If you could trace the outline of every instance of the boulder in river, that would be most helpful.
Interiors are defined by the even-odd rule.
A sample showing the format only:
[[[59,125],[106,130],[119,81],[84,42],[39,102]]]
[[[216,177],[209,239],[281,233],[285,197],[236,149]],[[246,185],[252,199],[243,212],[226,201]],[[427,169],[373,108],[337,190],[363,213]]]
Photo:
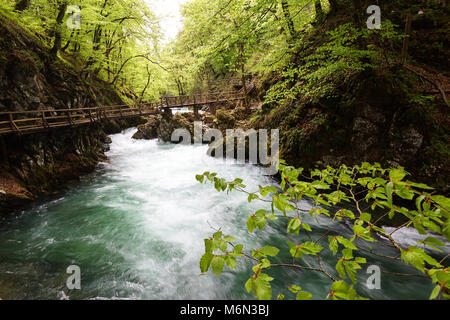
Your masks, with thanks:
[[[138,126],[138,132],[131,138],[135,139],[140,140],[149,140],[158,138],[158,129],[160,125],[161,119],[162,117],[159,115],[149,116],[147,123]]]

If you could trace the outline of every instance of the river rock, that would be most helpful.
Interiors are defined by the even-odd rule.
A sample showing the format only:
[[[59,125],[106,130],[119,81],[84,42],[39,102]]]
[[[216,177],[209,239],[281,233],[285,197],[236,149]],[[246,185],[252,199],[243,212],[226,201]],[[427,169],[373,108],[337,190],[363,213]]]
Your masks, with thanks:
[[[235,128],[236,122],[236,118],[229,111],[221,109],[220,109],[216,111],[217,125],[220,130],[233,129]]]
[[[134,134],[132,138],[134,139],[141,140],[149,140],[158,138],[158,129],[160,125],[162,117],[162,116],[159,115],[149,116],[147,123],[138,126],[138,131]]]

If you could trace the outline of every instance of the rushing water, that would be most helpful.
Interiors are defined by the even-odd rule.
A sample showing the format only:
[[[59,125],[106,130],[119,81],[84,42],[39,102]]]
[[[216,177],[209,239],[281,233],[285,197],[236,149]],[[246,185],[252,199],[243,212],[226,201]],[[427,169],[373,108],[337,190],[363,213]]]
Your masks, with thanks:
[[[288,248],[284,240],[286,225],[280,221],[253,235],[246,231],[246,219],[253,210],[261,207],[256,203],[249,204],[245,195],[238,193],[217,193],[212,186],[198,184],[194,175],[209,170],[227,178],[241,177],[250,189],[256,191],[259,185],[275,183],[263,175],[257,167],[206,157],[207,146],[189,146],[164,144],[156,141],[138,141],[130,139],[135,128],[113,136],[108,163],[101,164],[96,172],[86,177],[70,191],[1,221],[0,228],[0,297],[6,299],[253,299],[245,290],[244,284],[251,272],[251,263],[240,259],[236,272],[227,270],[219,278],[210,273],[200,276],[199,261],[204,249],[203,240],[215,231],[211,227],[219,228],[241,240],[247,249],[274,244],[281,249],[279,261],[289,261]],[[364,285],[369,275],[363,269],[359,274],[360,283],[357,287],[359,294],[376,299],[426,299],[432,287],[427,279],[382,275],[381,290],[370,290]],[[312,293],[314,299],[323,299],[332,284],[327,277],[319,273],[286,269],[268,271],[277,279],[273,283],[273,296],[283,293],[292,298],[286,291],[287,285],[295,284]],[[335,223],[327,218],[321,218],[318,225],[310,220],[316,231],[332,230],[348,236],[352,230],[344,223]],[[66,267],[77,264],[81,269],[81,290],[70,291],[66,287]],[[416,273],[415,269],[399,263],[368,258],[368,265],[376,264],[385,269],[398,272]],[[335,258],[329,252],[324,258],[326,269],[334,275]],[[377,252],[393,256],[396,252],[384,245],[373,245]],[[399,241],[418,238],[414,232],[398,233]],[[304,258],[305,265],[315,265],[315,259]],[[311,205],[304,201],[300,204],[306,211]],[[290,236],[292,242],[303,241],[297,236]],[[321,244],[327,246],[326,238]]]

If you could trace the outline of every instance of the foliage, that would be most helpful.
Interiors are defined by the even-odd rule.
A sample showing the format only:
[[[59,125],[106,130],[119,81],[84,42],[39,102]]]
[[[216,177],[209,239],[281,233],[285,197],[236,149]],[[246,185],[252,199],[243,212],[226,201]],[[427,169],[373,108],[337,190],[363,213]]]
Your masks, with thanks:
[[[218,78],[232,75],[237,76],[246,76],[250,73],[262,73],[267,75],[286,64],[294,50],[301,42],[297,41],[300,34],[311,27],[310,23],[314,20],[315,13],[312,9],[312,0],[297,0],[282,1],[274,0],[238,0],[234,1],[204,0],[194,0],[185,4],[182,11],[184,19],[184,27],[175,42],[171,44],[178,60],[185,62],[180,65],[185,74],[191,75],[191,80],[197,82],[197,87],[204,87]],[[326,0],[323,8],[327,8]]]
[[[76,0],[72,1],[62,0],[45,1],[41,0],[31,0],[25,10],[15,12],[13,6],[2,5],[12,17],[34,33],[45,42],[46,46],[53,47],[56,42],[56,33],[60,32],[61,44],[59,51],[59,57],[65,61],[76,61],[73,66],[85,78],[95,75],[116,86],[133,92],[135,99],[140,98],[151,100],[158,98],[166,86],[161,83],[165,81],[165,71],[160,65],[160,48],[161,36],[158,19],[143,0]],[[81,24],[80,28],[68,28],[74,16],[69,6],[76,6],[80,7]],[[60,10],[65,15],[60,25],[57,20]],[[149,77],[153,80],[147,85]]]
[[[343,165],[337,169],[329,167],[323,170],[315,170],[307,177],[302,170],[286,165],[282,160],[279,168],[281,175],[281,191],[273,186],[260,187],[258,192],[248,192],[241,178],[230,181],[220,178],[214,173],[206,172],[195,177],[201,183],[212,182],[219,192],[236,190],[247,194],[249,202],[258,201],[271,203],[271,210],[258,210],[247,219],[247,228],[250,233],[262,232],[269,222],[283,218],[287,234],[306,236],[310,240],[302,243],[287,241],[284,248],[269,246],[245,252],[242,244],[237,243],[234,237],[226,235],[220,229],[209,239],[205,239],[205,253],[200,262],[201,272],[206,272],[211,268],[216,275],[222,274],[225,264],[232,269],[236,268],[236,258],[246,257],[254,262],[253,273],[244,287],[259,299],[272,299],[271,283],[274,279],[266,273],[269,269],[282,267],[323,273],[332,281],[329,294],[323,293],[329,299],[343,299],[347,300],[362,299],[351,285],[342,280],[348,277],[353,284],[357,283],[358,272],[366,263],[366,259],[358,256],[359,251],[379,256],[378,252],[365,250],[364,245],[387,240],[398,253],[404,263],[411,265],[428,277],[436,286],[429,299],[450,298],[450,268],[444,265],[447,257],[438,262],[432,255],[443,251],[439,248],[446,245],[434,235],[440,235],[450,241],[450,199],[434,193],[432,187],[407,180],[408,173],[402,168],[383,169],[378,163],[374,164],[364,163],[353,168]],[[316,234],[305,221],[305,214],[313,217],[326,216],[336,222],[344,219],[352,223],[353,236],[346,238],[330,230],[323,234]],[[393,234],[406,227],[414,227],[420,235],[429,235],[425,240],[419,242],[414,246],[404,248],[393,238]],[[336,269],[338,277],[324,269],[321,258],[325,250],[330,250],[336,258]],[[389,233],[381,227],[380,222],[385,215],[392,219],[396,216],[400,216],[406,221],[393,231]],[[277,256],[282,251],[288,251],[292,260],[283,264],[271,262],[271,258]],[[296,299],[310,299],[312,295],[303,291],[295,283],[288,289],[298,294]],[[306,198],[313,200],[314,207],[307,213],[299,209],[299,201]],[[305,255],[317,257],[317,266],[306,266],[300,262]],[[383,217],[376,217],[369,212],[380,207],[384,212]],[[335,207],[343,207],[334,212]],[[279,300],[285,296],[280,293]],[[394,257],[384,257],[390,259],[397,259]],[[321,245],[327,240],[327,244]]]

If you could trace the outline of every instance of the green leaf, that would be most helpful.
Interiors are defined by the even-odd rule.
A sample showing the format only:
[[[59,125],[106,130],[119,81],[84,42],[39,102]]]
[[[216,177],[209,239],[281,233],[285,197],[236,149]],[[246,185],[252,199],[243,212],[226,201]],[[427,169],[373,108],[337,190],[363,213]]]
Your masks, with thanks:
[[[239,256],[237,255],[241,255],[243,249],[243,245],[241,244],[237,245],[236,245],[233,250],[233,254]]]
[[[450,219],[447,219],[445,223],[443,225],[442,229],[442,233],[446,238],[449,242],[450,240]]]
[[[208,252],[211,253],[213,252],[213,241],[209,239],[205,239],[204,241],[205,245],[205,252],[208,253]]]
[[[365,240],[370,242],[374,242],[375,241],[371,236],[370,230],[363,227],[359,225],[355,225],[353,228],[353,229],[355,236],[359,237]]]
[[[227,242],[222,240],[221,240],[217,242],[219,243],[219,249],[224,253],[226,253],[228,246]]]
[[[275,257],[274,256],[278,255],[278,254],[280,250],[278,248],[270,246],[266,246],[260,250],[264,255],[269,256]]]
[[[214,256],[211,261],[211,267],[215,275],[218,276],[222,273],[223,269],[224,269],[225,261],[223,256]]]
[[[395,194],[396,194],[400,197],[407,200],[412,200],[414,196],[414,192],[407,187],[407,186],[402,183],[394,183],[395,189]]]
[[[412,265],[422,272],[424,272],[425,265],[425,261],[431,265],[438,267],[442,267],[435,259],[430,256],[426,254],[424,250],[416,247],[409,247],[408,250],[402,250],[401,253],[401,257],[404,262]]]
[[[252,290],[253,283],[254,279],[252,276],[251,279],[250,277],[246,283],[245,282],[245,287],[248,293],[250,293]]]
[[[200,260],[200,268],[202,273],[206,273],[208,270],[210,266],[212,260],[214,256],[213,254],[209,253],[205,253]]]
[[[344,279],[346,278],[346,274],[344,265],[344,261],[341,259],[337,262],[336,267],[336,269],[340,277]]]
[[[442,250],[438,248],[437,247],[437,246],[441,246],[444,247],[445,245],[445,244],[441,242],[441,241],[433,237],[427,237],[426,239],[418,243],[424,243],[428,245],[436,250],[440,252],[442,252]]]
[[[345,281],[338,281],[333,283],[332,288],[332,293],[331,295],[333,300],[368,300],[368,299],[358,296],[353,286],[348,285]]]
[[[218,240],[222,238],[223,233],[221,231],[217,231],[219,232],[214,233],[213,238],[216,240]]]
[[[353,212],[349,210],[345,209],[341,209],[335,214],[335,218],[338,218],[336,219],[341,220],[341,217],[345,216],[351,219],[355,219],[355,216]]]
[[[429,300],[433,300],[437,298],[441,290],[441,289],[440,285],[437,285],[433,290],[429,298]]]
[[[255,216],[258,217],[262,218],[266,216],[267,211],[263,209],[256,211]]]
[[[236,238],[233,237],[228,235],[229,236],[226,236],[222,239],[227,242],[232,242],[236,241]]]
[[[287,289],[293,293],[297,293],[302,290],[302,288],[296,285],[293,285],[291,286]]]
[[[388,198],[388,202],[389,206],[392,206],[392,197],[394,189],[394,184],[391,182],[389,182],[385,187],[386,194]]]
[[[255,216],[250,216],[247,221],[247,228],[250,233],[254,233],[253,232],[256,226]]]
[[[271,264],[271,262],[267,259],[264,259],[260,260],[260,267],[263,269],[270,268]]]
[[[311,300],[312,296],[312,294],[304,291],[297,293],[296,301],[297,300]]]
[[[228,256],[225,256],[225,261],[229,268],[234,269],[236,268],[237,262],[236,258],[230,255],[226,255]]]
[[[311,183],[311,186],[316,189],[319,189],[326,190],[330,189],[330,185],[327,184],[323,182],[319,181],[315,181]]]
[[[331,251],[332,251],[334,255],[336,255],[338,248],[338,246],[337,237],[335,237],[329,236],[328,239],[329,243],[329,247]]]
[[[357,250],[357,247],[349,240],[341,236],[338,236],[337,239],[339,242],[339,243],[343,245],[347,248],[353,250]]]
[[[267,246],[258,250],[254,250],[252,256],[257,258],[260,257],[275,256],[279,253],[279,249],[271,246]]]
[[[414,187],[427,190],[433,190],[435,189],[425,184],[412,182],[410,181],[406,181],[407,184]]]
[[[361,267],[358,263],[351,261],[345,261],[344,264],[346,272],[349,276],[351,280],[355,285],[356,283],[356,270],[361,269]]]
[[[255,217],[255,225],[261,230],[263,230],[267,223],[267,221],[265,217]]]
[[[316,243],[312,242],[306,242],[302,244],[298,246],[297,246],[302,253],[310,255],[317,255],[317,253],[320,253],[323,249],[324,248],[320,245]]]
[[[273,203],[277,209],[286,214],[286,210],[290,209],[289,208],[288,200],[287,199],[285,195],[278,195],[273,198]]]
[[[370,223],[371,219],[371,214],[367,213],[362,213],[360,217],[362,221],[363,220],[365,222]]]
[[[248,198],[248,202],[250,203],[254,200],[256,200],[260,198],[255,194],[249,194]]]
[[[255,296],[260,300],[270,300],[272,296],[272,292],[271,287],[269,282],[274,279],[264,274],[260,274],[258,278],[250,278],[245,285],[247,292],[251,292],[252,291]]]
[[[404,170],[403,168],[397,168],[399,169],[394,169],[389,172],[389,176],[392,182],[398,182],[402,180],[407,174]]]
[[[302,223],[302,225],[301,225],[303,229],[308,231],[312,232],[312,231],[311,227],[307,224],[306,223]]]
[[[298,234],[300,229],[301,223],[301,221],[297,218],[293,219],[291,219],[288,224],[287,228],[287,232],[290,234]]]
[[[439,195],[435,195],[430,198],[443,208],[447,210],[448,211],[450,211],[450,199],[446,197]]]

